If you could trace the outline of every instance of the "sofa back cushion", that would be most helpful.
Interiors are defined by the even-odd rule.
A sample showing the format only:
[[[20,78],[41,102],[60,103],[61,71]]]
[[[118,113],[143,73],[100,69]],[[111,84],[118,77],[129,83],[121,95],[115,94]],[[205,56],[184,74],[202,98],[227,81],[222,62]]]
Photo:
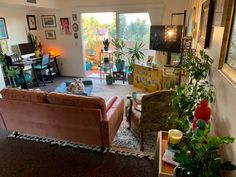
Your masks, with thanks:
[[[11,88],[6,88],[1,91],[2,98],[5,99],[20,101],[31,102],[44,103],[48,103],[47,96],[48,93],[43,91],[37,90],[26,90]]]
[[[62,105],[73,106],[81,108],[87,108],[96,109],[100,109],[102,114],[102,117],[105,118],[106,116],[106,107],[104,99],[100,97],[93,96],[89,97],[80,95],[75,95],[63,93],[50,92],[47,97],[49,102],[49,103],[53,104]]]

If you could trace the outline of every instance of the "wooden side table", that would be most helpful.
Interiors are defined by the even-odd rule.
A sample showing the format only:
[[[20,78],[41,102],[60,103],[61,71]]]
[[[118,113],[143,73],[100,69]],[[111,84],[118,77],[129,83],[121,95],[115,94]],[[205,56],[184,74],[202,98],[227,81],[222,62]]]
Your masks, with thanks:
[[[166,149],[168,149],[168,132],[162,131],[158,132],[158,134],[157,143],[155,155],[154,170],[154,176],[157,177],[173,177],[173,173],[175,166],[171,164],[167,163],[162,160],[162,158]]]
[[[126,80],[126,72],[124,71],[113,71],[113,82],[115,82],[115,80],[122,80],[124,85],[125,82]]]

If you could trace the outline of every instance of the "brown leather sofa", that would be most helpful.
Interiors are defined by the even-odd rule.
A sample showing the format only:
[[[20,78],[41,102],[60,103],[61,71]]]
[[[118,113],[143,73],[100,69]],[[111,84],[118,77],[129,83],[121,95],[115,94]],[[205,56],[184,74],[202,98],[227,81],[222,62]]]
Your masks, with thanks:
[[[1,115],[0,120],[0,127],[5,130],[21,132],[37,135],[48,137],[61,139],[78,142],[80,143],[96,145],[104,147],[109,147],[111,144],[119,128],[123,118],[124,104],[124,99],[117,97],[112,97],[106,104],[103,98],[93,96],[89,97],[86,96],[70,95],[62,93],[54,93],[56,92],[49,93],[41,91],[30,90],[8,89],[10,88],[1,90],[2,97],[0,100],[0,111]]]

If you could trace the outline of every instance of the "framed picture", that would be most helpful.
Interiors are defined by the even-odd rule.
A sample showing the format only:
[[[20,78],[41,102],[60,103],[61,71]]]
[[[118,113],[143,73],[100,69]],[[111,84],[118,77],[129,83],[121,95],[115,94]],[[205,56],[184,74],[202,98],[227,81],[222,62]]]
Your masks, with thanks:
[[[213,13],[214,9],[213,2],[212,0],[206,0],[202,5],[201,19],[199,33],[198,43],[199,43],[201,47],[205,49],[209,47],[210,40],[210,36],[212,27]]]
[[[46,39],[51,40],[55,40],[56,38],[56,31],[54,30],[45,30]]]
[[[28,26],[29,30],[37,30],[37,27],[35,15],[26,15]]]
[[[6,54],[9,50],[7,42],[7,40],[0,40],[0,52],[3,52],[3,54]]]
[[[74,23],[72,26],[74,32],[78,32],[78,28],[79,28],[77,23]]]
[[[43,29],[44,28],[50,28],[58,26],[56,24],[56,16],[54,15],[43,15],[41,16],[42,22]]]
[[[5,21],[5,18],[0,18],[0,40],[3,39],[8,39],[8,35]]]
[[[215,26],[219,26],[223,27],[226,20],[226,14],[225,16],[227,9],[227,2],[229,1],[223,0],[215,0],[215,5],[214,16],[213,25]]]
[[[147,63],[147,65],[152,65],[154,57],[152,56],[148,56]]]
[[[65,35],[71,35],[71,29],[70,22],[69,18],[65,17],[64,18],[60,18],[61,29],[61,33]]]
[[[219,66],[219,68],[226,76],[227,77],[236,85],[236,13],[235,0],[229,0],[227,7],[227,12],[226,16],[227,20],[225,23],[224,33],[222,46],[221,51]]]
[[[77,21],[77,14],[72,14],[72,17],[73,21]]]

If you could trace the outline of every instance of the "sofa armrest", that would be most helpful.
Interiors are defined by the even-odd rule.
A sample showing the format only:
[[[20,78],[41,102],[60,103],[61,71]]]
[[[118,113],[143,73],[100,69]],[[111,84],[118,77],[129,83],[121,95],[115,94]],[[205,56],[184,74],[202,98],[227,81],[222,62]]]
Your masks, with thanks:
[[[102,119],[102,136],[103,146],[105,147],[109,147],[113,140],[113,139],[117,132],[123,119],[124,109],[124,99],[122,98],[117,97],[115,98],[111,98],[108,102],[110,105],[108,110],[107,108],[106,117],[105,119]]]
[[[116,101],[118,97],[114,96],[110,98],[106,103],[106,112],[108,112],[111,107],[115,101]]]

